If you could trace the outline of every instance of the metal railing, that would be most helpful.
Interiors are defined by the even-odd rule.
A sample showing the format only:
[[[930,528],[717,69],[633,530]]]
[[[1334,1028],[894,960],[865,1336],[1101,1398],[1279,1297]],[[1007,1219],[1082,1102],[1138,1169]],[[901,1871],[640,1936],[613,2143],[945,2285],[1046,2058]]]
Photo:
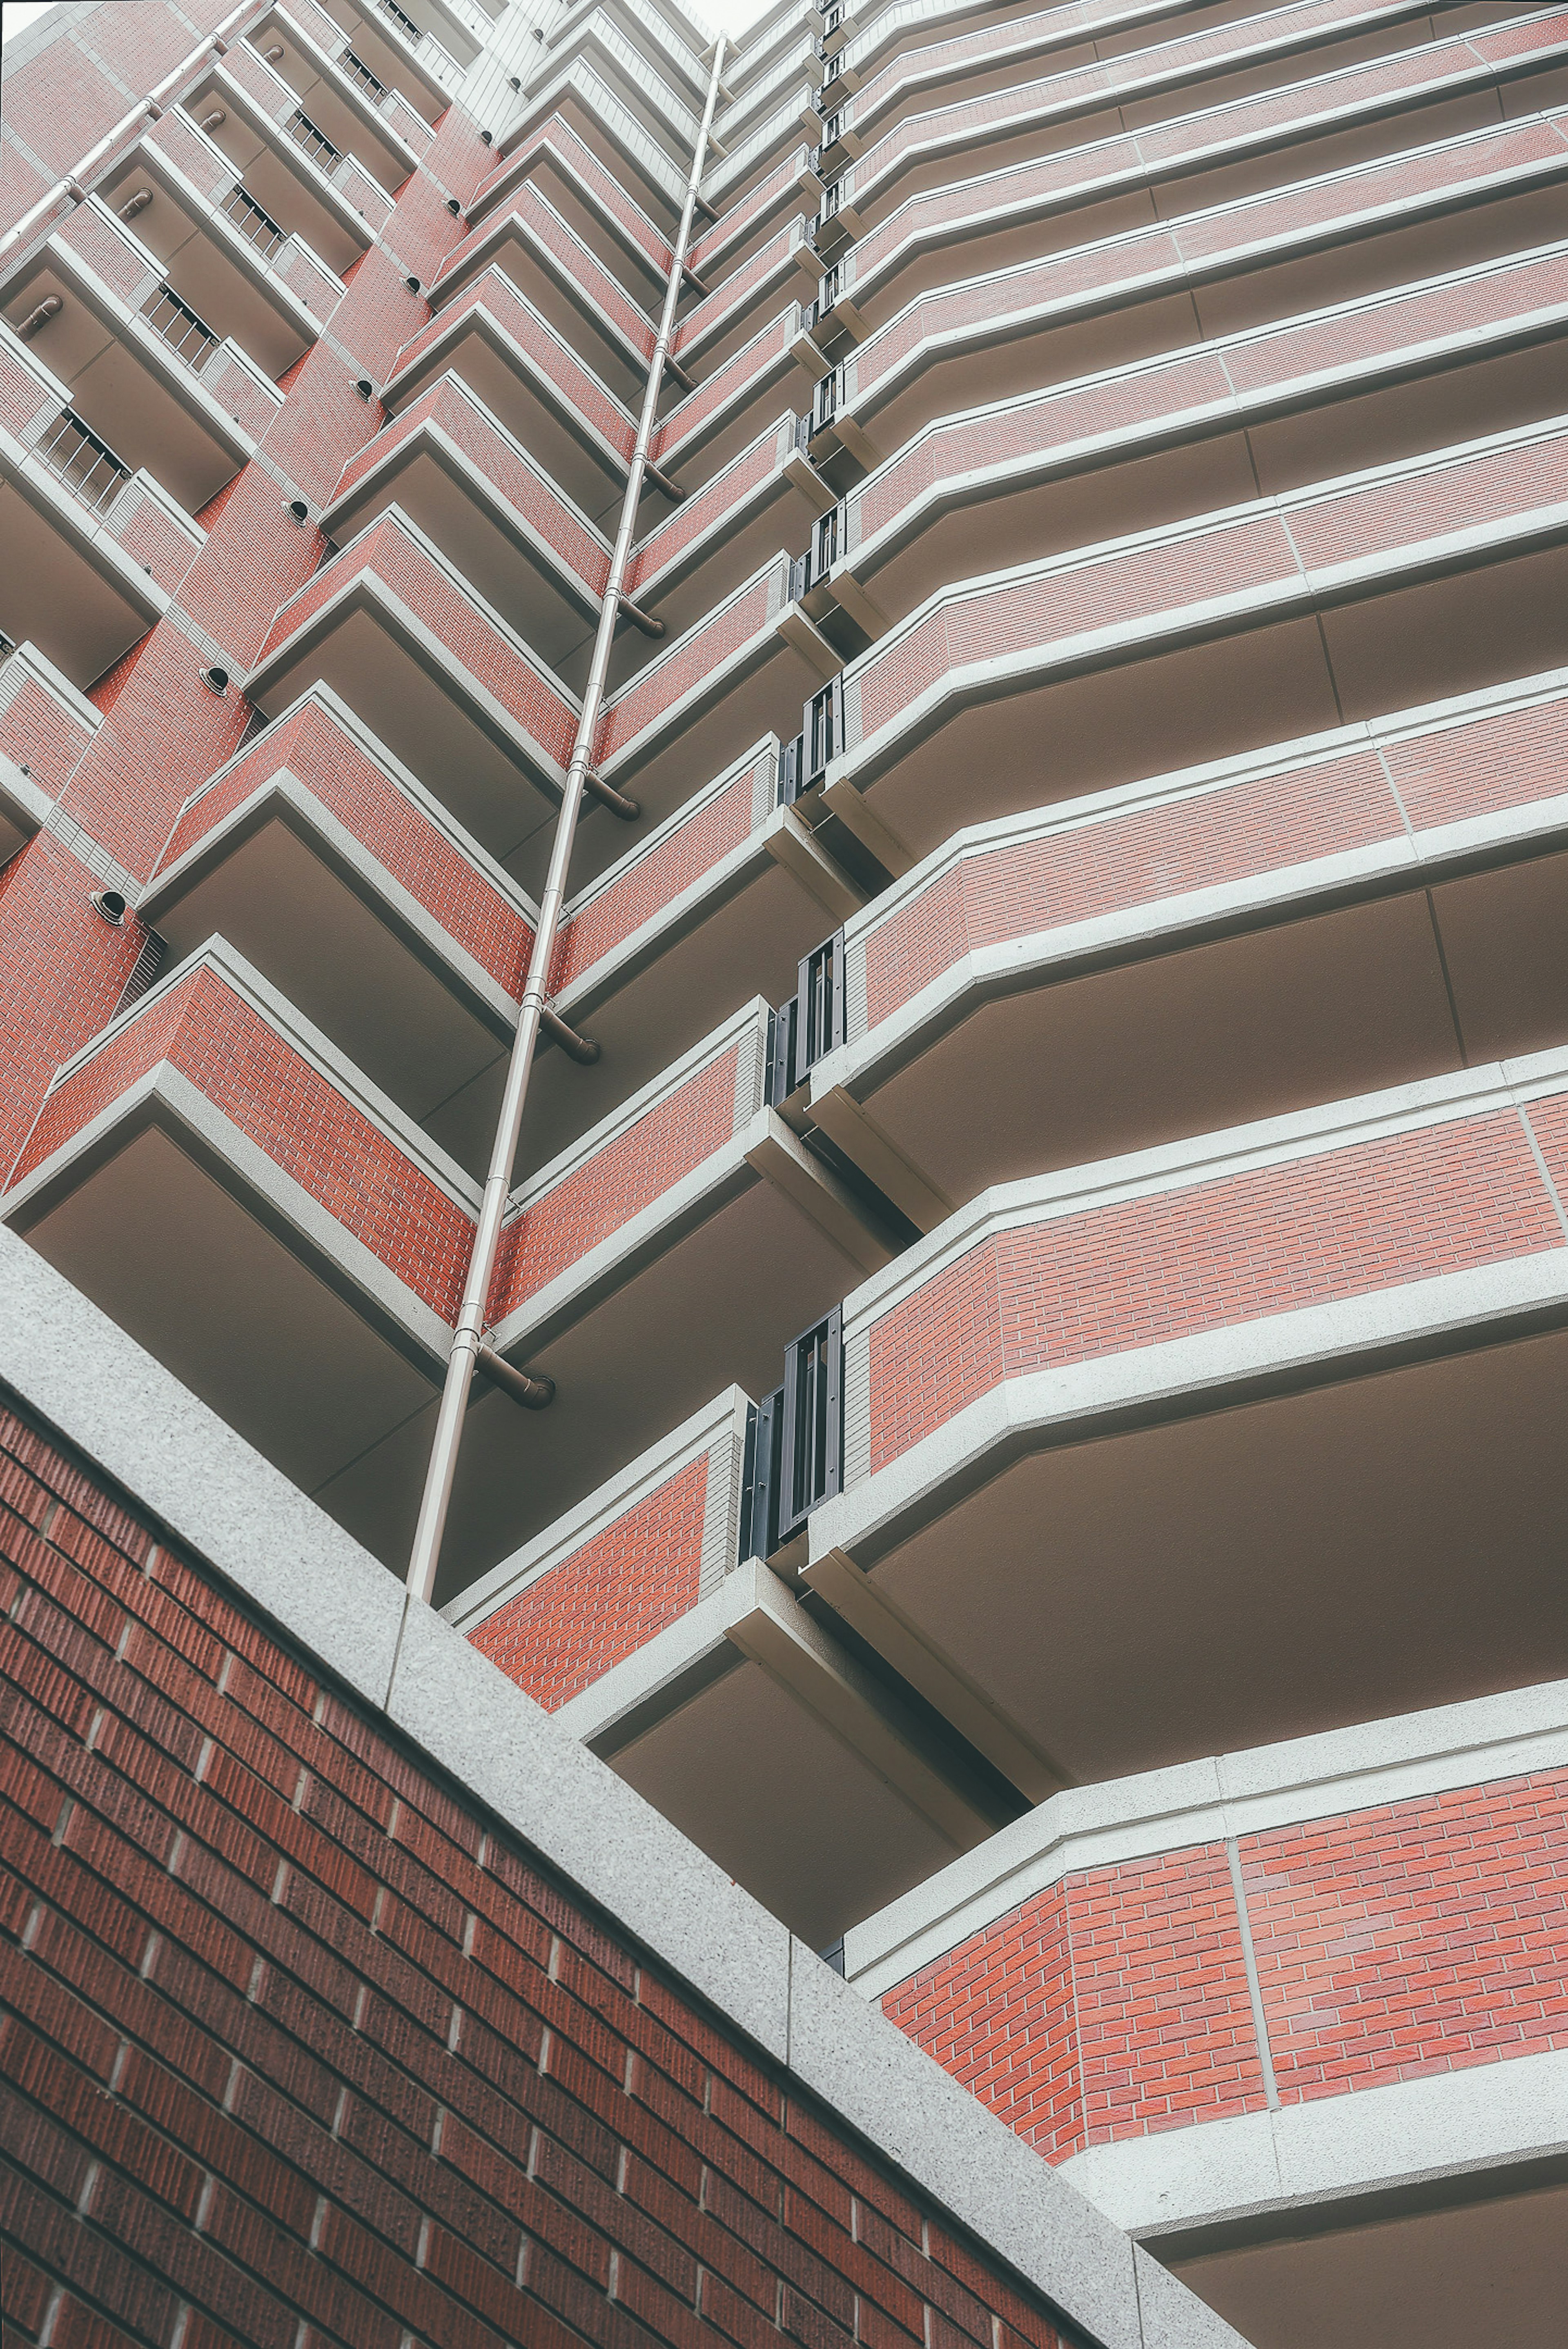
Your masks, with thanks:
[[[237,182],[219,208],[266,262],[270,262],[282,248],[288,233]]]
[[[296,109],[284,126],[287,135],[306,155],[308,159],[325,172],[341,160],[340,151],[300,109]]]
[[[131,477],[131,468],[68,407],[62,411],[45,439],[36,446],[36,456],[95,515],[103,513]]]
[[[376,6],[397,26],[411,45],[417,47],[422,36],[422,29],[413,18],[393,0],[375,0]]]
[[[379,106],[389,96],[386,86],[351,50],[344,49],[337,61],[342,69],[349,78],[358,83]]]
[[[199,370],[222,339],[200,317],[197,313],[165,284],[155,290],[143,305],[142,316],[177,357],[193,370]]]
[[[750,1557],[768,1558],[803,1531],[811,1511],[841,1491],[842,1477],[843,1401],[841,1312],[836,1308],[787,1348],[783,1383],[758,1404],[749,1418],[743,1463],[738,1549],[740,1562]]]

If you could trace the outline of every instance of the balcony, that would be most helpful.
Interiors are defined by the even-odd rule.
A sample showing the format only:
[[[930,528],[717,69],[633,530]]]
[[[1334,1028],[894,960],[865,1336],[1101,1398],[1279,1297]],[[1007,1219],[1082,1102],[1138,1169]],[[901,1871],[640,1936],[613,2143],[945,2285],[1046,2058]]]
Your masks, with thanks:
[[[220,935],[413,1122],[465,1166],[482,1170],[493,1130],[494,1102],[533,937],[534,907],[429,794],[327,689],[317,687],[224,765],[183,809],[137,910],[179,959],[196,954],[206,938]],[[461,1104],[479,1100],[481,1113],[464,1118]]]
[[[329,0],[319,7],[314,0],[294,0],[295,11],[306,30],[314,31],[316,19],[331,24],[363,77],[396,92],[427,126],[438,122],[463,82],[468,64],[479,54],[480,41],[441,0],[410,0],[407,8],[397,0]],[[449,40],[469,51],[461,63],[447,45]]]
[[[515,1192],[489,1308],[494,1346],[510,1359],[556,1381],[555,1401],[537,1418],[494,1396],[472,1412],[449,1538],[443,1599],[546,1526],[726,1383],[769,1377],[805,1312],[824,1312],[865,1268],[886,1260],[892,1243],[856,1198],[763,1107],[769,1012],[759,1000],[745,1006]],[[430,1438],[428,1413],[341,1475],[318,1497],[378,1554],[396,1557],[406,1549]]]
[[[535,187],[525,184],[507,205],[463,241],[445,261],[428,292],[432,308],[438,313],[491,266],[511,279],[530,304],[621,402],[639,401],[655,341],[655,328],[645,309],[625,292]]]
[[[189,516],[197,514],[247,461],[282,402],[275,387],[235,345],[219,337],[173,299],[155,259],[91,197],[5,290],[4,316],[12,330],[34,322],[22,362],[13,335],[5,337],[8,368],[23,364],[44,376],[87,425],[120,451],[129,466],[158,480]]]
[[[345,155],[379,189],[387,205],[416,167],[430,136],[428,124],[398,94],[357,62],[344,33],[312,0],[294,0],[294,14],[283,5],[274,5],[230,53],[231,69],[251,86],[252,69],[243,61],[248,51],[293,94],[295,106],[341,155]]]
[[[700,75],[700,86],[671,69],[666,59],[656,67],[601,6],[592,6],[553,30],[525,87],[521,124],[509,129],[509,140],[522,127],[532,127],[548,109],[548,93],[573,66],[585,66],[608,89],[684,180],[696,140],[707,87],[707,73]]]
[[[140,558],[144,544],[166,570],[184,567],[172,559],[184,532],[187,562],[201,543],[201,533],[175,512],[145,476],[133,477],[128,466],[66,409],[50,409],[33,419],[36,446],[0,430],[0,531],[8,553],[0,597],[0,633],[13,645],[29,636],[48,661],[80,690],[95,683],[169,609],[169,595]]]
[[[963,832],[845,925],[833,975],[842,998],[790,1116],[815,1123],[925,1230],[991,1185],[1387,1085],[1554,1046],[1568,1037],[1568,993],[1554,956],[1568,890],[1567,674],[1560,672]]]
[[[1067,793],[1108,787],[1151,771],[1231,756],[1252,747],[1260,707],[1276,728],[1306,735],[1420,699],[1561,665],[1568,652],[1562,628],[1568,442],[1560,425],[1534,427],[1247,504],[954,587],[934,596],[845,670],[840,703],[826,713],[833,740],[810,745],[805,787],[855,817],[847,787],[860,790],[881,824],[917,857],[949,836],[958,815],[975,822],[1040,802],[1040,742],[1052,744],[1051,773]]]
[[[661,300],[672,257],[668,239],[565,120],[552,117],[511,150],[482,182],[464,214],[471,228],[480,227],[526,182],[535,184],[600,262],[632,295]]]
[[[944,412],[971,404],[981,358],[990,398],[1038,389],[1043,382],[1119,365],[1189,341],[1194,307],[1204,336],[1223,334],[1297,312],[1304,297],[1324,306],[1560,239],[1563,231],[1568,138],[1553,118],[1478,132],[1417,152],[1333,172],[1317,181],[1185,216],[1171,225],[1137,229],[980,279],[958,281],[916,299],[837,367],[824,412],[822,451],[839,442],[870,467]]]
[[[777,742],[770,738],[748,750],[605,872],[570,898],[552,978],[552,999],[561,1015],[600,1045],[603,1057],[595,1067],[571,1066],[556,1052],[542,1054],[534,1073],[521,1166],[525,1172],[548,1161],[701,1038],[717,1001],[759,995],[779,1002],[794,988],[799,965],[826,927],[861,903],[863,891],[820,849],[780,796]]]
[[[1550,1440],[1568,1375],[1568,1263],[1561,1204],[1568,1064],[1561,1049],[989,1191],[844,1304],[844,1487],[818,1508],[795,1554],[809,1584],[843,1591],[862,1633],[892,1652],[902,1628],[945,1671],[982,1692],[1062,1783],[1088,1782],[1506,1689],[1562,1671],[1568,1658],[1553,1595],[1566,1527]]]
[[[635,436],[634,419],[500,270],[492,267],[405,347],[380,398],[387,413],[398,416],[451,372],[459,377],[577,507],[595,521],[614,528]]]
[[[511,873],[539,862],[546,851],[541,835],[559,798],[576,722],[576,702],[430,543],[393,505],[282,608],[244,689],[251,701],[269,717],[277,716],[315,683],[326,684],[428,788],[438,785],[442,804]]]
[[[803,78],[797,92],[785,98],[756,128],[746,134],[728,155],[712,163],[704,177],[702,191],[706,204],[722,216],[753,197],[790,162],[795,143],[803,131],[810,140],[817,126],[809,87]],[[815,152],[810,153],[809,168],[816,174]]]
[[[1315,2228],[1353,2227],[1377,2210],[1372,2196],[1446,2173],[1446,2215],[1429,2209],[1410,2229],[1439,2277],[1472,2271],[1478,2145],[1493,2170],[1545,2150],[1553,2025],[1538,1985],[1561,1969],[1555,1847],[1568,1738],[1562,1683],[1549,1683],[1314,1738],[1283,1741],[1057,1795],[844,1936],[847,1977],[1120,2226],[1191,2240],[1200,2229],[1240,2255],[1253,2338],[1274,2311],[1302,2314],[1300,2241],[1288,2216],[1314,2189]],[[1408,2310],[1410,2244],[1377,2224],[1358,2227],[1356,2292]],[[1276,2101],[1270,2110],[1248,1977],[1256,1987]],[[1526,2257],[1516,2270],[1527,2291],[1544,2265]],[[1443,1900],[1427,1908],[1434,1868],[1442,1870]],[[1204,2261],[1207,2292],[1230,2262]],[[1277,2213],[1272,2255],[1258,2218]],[[1389,1982],[1397,1982],[1399,2023],[1390,2031]],[[1051,1963],[1070,1940],[1073,1966]],[[1330,1870],[1339,1899],[1322,1899]]]
[[[820,592],[840,602],[844,626],[875,636],[944,583],[978,565],[1022,560],[1178,518],[1201,507],[1295,489],[1338,470],[1392,460],[1553,415],[1562,404],[1563,335],[1568,325],[1568,245],[1556,245],[1233,335],[935,422],[844,497],[832,534],[837,549]]]
[[[593,752],[600,775],[617,791],[635,796],[645,823],[658,823],[688,797],[692,775],[716,772],[764,733],[785,731],[807,694],[838,662],[790,594],[790,563],[780,554],[607,696]],[[627,831],[601,810],[589,816],[583,830],[584,868],[595,872],[625,848]],[[628,663],[637,658],[645,640],[622,636],[616,653]]]
[[[811,337],[800,305],[792,302],[737,352],[717,367],[665,417],[655,429],[652,452],[655,462],[687,488],[707,481],[749,443],[779,404],[781,385],[792,404],[803,388],[799,375],[815,382],[827,362]]]
[[[320,528],[335,541],[346,543],[393,504],[435,544],[474,591],[568,683],[578,682],[573,669],[584,667],[609,566],[610,543],[458,377],[447,374],[350,460],[335,495],[320,515]]]
[[[5,1216],[46,1257],[306,1491],[315,1490],[419,1408],[440,1373],[478,1195],[469,1183],[227,946],[215,939],[118,1019],[57,1073],[18,1166]]]
[[[666,510],[644,534],[628,567],[627,591],[676,629],[692,626],[781,546],[802,543],[831,497],[806,454],[802,441],[808,419],[785,413],[769,424],[754,441],[672,511]]]
[[[782,224],[803,212],[815,213],[822,195],[822,183],[812,166],[810,148],[800,144],[743,197],[727,205],[714,222],[695,236],[689,256],[699,275],[717,276],[721,263],[735,270]]]
[[[179,112],[170,112],[152,127],[100,184],[98,192],[106,211],[135,220],[134,236],[177,297],[216,337],[231,339],[274,382],[310,348],[344,290],[340,280],[296,238],[288,236],[236,181],[232,165],[208,137]]]
[[[1491,102],[1480,120],[1495,119],[1495,95],[1469,43],[1461,40],[1202,114],[1041,158],[1032,152],[1007,167],[913,195],[876,226],[866,225],[858,169],[849,187],[840,181],[834,219],[860,238],[831,280],[833,317],[858,339],[888,322],[901,306],[954,274],[953,243],[962,243],[969,274],[1006,268],[1146,221],[1150,181],[1174,181],[1162,210],[1181,214],[1256,195],[1359,149],[1368,159],[1480,126],[1475,97],[1441,97],[1486,86]],[[1548,80],[1564,55],[1561,16],[1552,16],[1541,69]],[[1287,102],[1300,109],[1302,127],[1295,140],[1280,144],[1280,116]],[[1426,114],[1411,120],[1408,109],[1419,97]],[[960,151],[968,160],[973,143],[965,137]]]
[[[39,813],[58,797],[76,765],[92,743],[102,722],[101,713],[32,643],[0,639],[0,755],[8,764],[12,804],[10,821],[29,833],[37,830],[31,811]]]
[[[548,73],[565,57],[577,54],[584,35],[612,29],[653,74],[700,111],[706,99],[709,70],[703,57],[691,44],[692,22],[682,8],[651,5],[649,0],[580,0],[549,26],[544,73]]]
[[[765,68],[748,81],[743,88],[717,111],[714,128],[718,142],[716,151],[721,159],[749,150],[755,139],[776,122],[782,126],[778,135],[791,140],[802,129],[810,137],[817,128],[815,100],[823,72],[813,36],[804,31]]]
[[[946,1858],[981,1840],[996,1822],[993,1789],[855,1656],[738,1544],[751,1406],[733,1386],[449,1606],[446,1614],[476,1645],[814,1946],[825,1945],[880,1892],[922,1881]]]
[[[214,125],[207,135],[224,156],[238,183],[287,236],[298,237],[341,276],[368,250],[390,216],[391,204],[379,185],[302,109],[291,87],[242,42],[229,50],[224,64],[213,63],[200,86],[187,96],[184,110],[192,120]]]
[[[579,57],[547,76],[528,93],[520,114],[496,143],[497,158],[503,160],[528,148],[552,120],[559,119],[594,157],[609,177],[624,187],[639,209],[645,209],[662,234],[672,232],[683,207],[689,150],[680,166],[673,160],[666,142],[652,135],[587,57]]]

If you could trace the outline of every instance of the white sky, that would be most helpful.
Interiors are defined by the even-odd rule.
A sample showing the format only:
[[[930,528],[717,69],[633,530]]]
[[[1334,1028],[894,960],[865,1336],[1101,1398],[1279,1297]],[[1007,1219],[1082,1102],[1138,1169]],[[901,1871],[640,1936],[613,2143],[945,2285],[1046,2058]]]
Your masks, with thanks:
[[[3,14],[3,36],[6,42],[46,12],[52,0],[4,0]]]

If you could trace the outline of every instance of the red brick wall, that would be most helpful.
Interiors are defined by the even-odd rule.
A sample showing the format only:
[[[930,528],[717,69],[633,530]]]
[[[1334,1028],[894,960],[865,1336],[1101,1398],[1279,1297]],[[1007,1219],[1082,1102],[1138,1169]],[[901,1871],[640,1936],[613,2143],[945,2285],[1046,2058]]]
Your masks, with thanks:
[[[1568,2046],[1568,1773],[1554,1771],[1240,1837],[1238,1852],[1277,2092],[1289,2104]],[[1259,2110],[1266,2101],[1227,1854],[1212,1845],[1068,1875],[885,1993],[882,2011],[1047,2158],[1060,2160],[1087,2146]]]
[[[0,1424],[0,2198],[7,2340],[76,2349],[396,2349],[409,2334],[436,2349],[565,2348],[646,2349],[1065,2349],[1050,2318],[605,1923],[220,1593],[207,1575],[49,1443],[9,1415]]]
[[[709,1464],[707,1454],[686,1465],[571,1556],[564,1558],[469,1633],[472,1642],[544,1709],[553,1712],[690,1609],[697,1600]]]

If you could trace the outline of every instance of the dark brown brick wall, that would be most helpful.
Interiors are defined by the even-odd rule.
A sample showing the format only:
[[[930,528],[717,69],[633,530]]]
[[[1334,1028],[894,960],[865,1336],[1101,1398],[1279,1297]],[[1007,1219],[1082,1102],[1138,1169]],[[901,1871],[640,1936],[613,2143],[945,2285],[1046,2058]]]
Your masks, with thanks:
[[[19,1417],[0,1413],[0,2214],[5,2341],[59,2349],[221,2349],[232,2341],[262,2349],[498,2349],[498,2344],[740,2349],[1072,2349],[1045,2313],[580,1901],[303,1664],[89,1473]]]

